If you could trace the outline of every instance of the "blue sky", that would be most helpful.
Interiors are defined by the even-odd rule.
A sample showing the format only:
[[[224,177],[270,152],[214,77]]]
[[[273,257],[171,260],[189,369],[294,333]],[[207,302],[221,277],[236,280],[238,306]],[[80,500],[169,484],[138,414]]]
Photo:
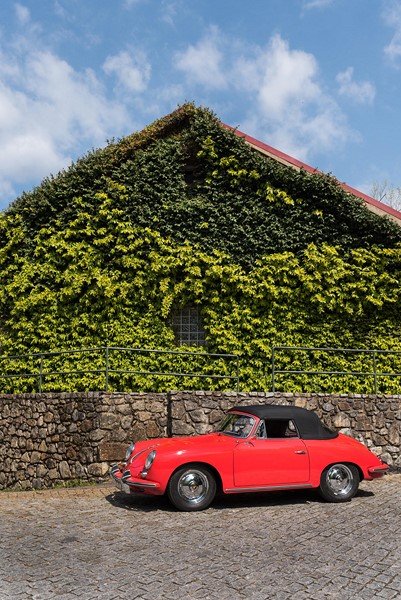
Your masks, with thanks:
[[[104,146],[110,140],[138,130],[187,101],[211,108],[222,121],[323,171],[332,173],[340,180],[369,194],[373,182],[386,182],[401,187],[401,0],[205,0],[0,0],[0,210],[24,190],[28,191],[45,177],[56,173],[93,148]]]

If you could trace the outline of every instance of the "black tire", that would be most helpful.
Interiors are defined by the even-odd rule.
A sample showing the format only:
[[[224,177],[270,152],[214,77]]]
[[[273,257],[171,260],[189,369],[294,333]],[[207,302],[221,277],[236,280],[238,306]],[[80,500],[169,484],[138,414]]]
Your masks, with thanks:
[[[185,511],[198,511],[206,509],[210,505],[214,498],[216,493],[216,481],[214,476],[210,469],[203,465],[189,464],[180,468],[174,473],[170,479],[167,490],[168,496],[171,502],[178,510]]]
[[[320,495],[326,500],[332,502],[344,502],[350,500],[356,493],[358,489],[360,480],[358,469],[353,465],[345,463],[336,463],[326,468],[322,473],[319,490]]]

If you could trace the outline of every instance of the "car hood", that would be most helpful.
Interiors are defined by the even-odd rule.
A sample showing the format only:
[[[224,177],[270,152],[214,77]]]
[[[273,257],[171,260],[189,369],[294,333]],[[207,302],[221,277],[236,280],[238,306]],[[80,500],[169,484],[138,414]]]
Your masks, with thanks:
[[[232,437],[217,433],[212,433],[196,436],[165,438],[159,438],[136,442],[134,452],[136,454],[147,449],[156,448],[166,450],[176,451],[180,449],[185,450],[189,450],[192,448],[200,449],[209,447],[213,442],[213,445],[218,444],[232,446],[237,443],[237,439]]]

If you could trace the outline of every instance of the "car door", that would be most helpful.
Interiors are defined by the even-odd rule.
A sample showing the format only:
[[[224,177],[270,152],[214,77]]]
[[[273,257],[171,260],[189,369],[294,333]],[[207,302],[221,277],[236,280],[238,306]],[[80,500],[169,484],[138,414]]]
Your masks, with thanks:
[[[309,483],[309,461],[308,450],[303,440],[299,438],[294,422],[287,420],[286,422],[262,423],[255,437],[239,442],[234,450],[234,481],[235,487],[263,487]]]

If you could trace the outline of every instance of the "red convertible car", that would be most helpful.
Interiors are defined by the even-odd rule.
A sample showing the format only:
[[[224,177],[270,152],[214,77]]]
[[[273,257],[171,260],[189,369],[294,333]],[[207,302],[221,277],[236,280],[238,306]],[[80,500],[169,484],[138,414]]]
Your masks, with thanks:
[[[211,504],[218,489],[227,494],[233,493],[317,488],[323,498],[332,502],[345,502],[356,494],[360,480],[379,478],[390,468],[359,442],[352,438],[326,428],[315,413],[299,407],[271,405],[252,406],[238,406],[229,411],[218,430],[214,433],[190,437],[163,438],[139,442],[129,447],[124,461],[111,467],[111,476],[120,490],[129,493],[141,493],[153,495],[167,494],[173,505],[179,510],[192,511],[205,509]]]

